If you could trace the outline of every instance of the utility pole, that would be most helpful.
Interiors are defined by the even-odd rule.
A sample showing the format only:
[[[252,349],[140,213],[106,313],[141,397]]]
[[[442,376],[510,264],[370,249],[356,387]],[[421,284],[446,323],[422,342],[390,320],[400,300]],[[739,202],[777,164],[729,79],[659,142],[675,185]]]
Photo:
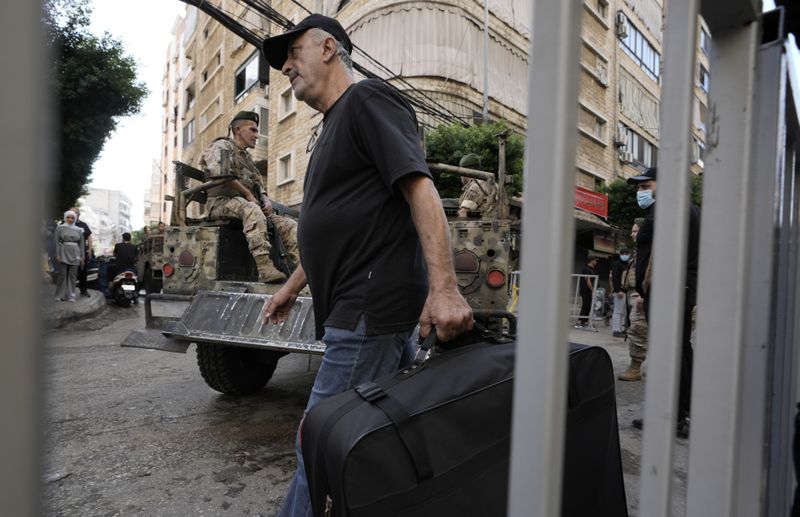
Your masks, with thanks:
[[[488,0],[484,0],[484,46],[483,87],[483,108],[482,112],[483,122],[488,122],[488,68],[489,28],[489,13]]]

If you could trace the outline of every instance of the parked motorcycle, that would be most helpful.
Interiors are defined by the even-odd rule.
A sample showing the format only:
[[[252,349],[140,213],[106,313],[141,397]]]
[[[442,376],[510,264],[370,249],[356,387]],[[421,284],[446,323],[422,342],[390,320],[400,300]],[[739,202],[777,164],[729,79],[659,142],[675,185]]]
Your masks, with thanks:
[[[116,274],[111,282],[109,289],[112,300],[118,305],[122,307],[128,307],[132,303],[136,304],[139,296],[138,289],[138,278],[135,271],[131,269],[127,269]]]

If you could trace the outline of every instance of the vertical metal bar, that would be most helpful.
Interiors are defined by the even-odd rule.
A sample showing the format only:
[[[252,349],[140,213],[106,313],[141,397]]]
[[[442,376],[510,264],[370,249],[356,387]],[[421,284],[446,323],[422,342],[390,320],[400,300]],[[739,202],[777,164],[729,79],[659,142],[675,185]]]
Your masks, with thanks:
[[[560,514],[567,379],[567,292],[574,247],[574,223],[573,216],[579,58],[582,2],[551,0],[534,0],[528,82],[528,125],[523,224],[526,232],[522,252],[522,285],[520,307],[520,327],[516,365],[509,498],[509,515],[523,517],[552,517]]]
[[[760,26],[757,21],[715,38],[715,49],[711,59],[712,93],[715,104],[711,149],[705,172],[703,213],[701,229],[702,243],[698,281],[697,344],[693,381],[693,403],[687,498],[687,515],[736,515],[736,482],[739,468],[751,468],[742,465],[737,455],[743,367],[745,305],[746,293],[742,291],[750,272],[748,248],[752,233],[747,216],[750,206],[755,126],[755,82]]]
[[[790,514],[794,484],[794,474],[791,463],[793,420],[796,411],[795,404],[800,397],[796,392],[797,388],[800,356],[797,320],[800,306],[797,302],[797,294],[800,290],[798,259],[798,239],[800,235],[797,222],[798,210],[798,192],[800,133],[794,96],[800,87],[790,74],[790,86],[786,98],[786,132],[784,169],[778,179],[778,219],[776,228],[778,243],[775,287],[775,321],[772,383],[769,445],[770,451],[767,495],[768,517],[778,517]],[[793,57],[788,53],[790,63]]]
[[[661,135],[656,199],[655,236],[653,251],[653,276],[649,323],[649,362],[644,415],[645,424],[641,461],[640,514],[655,517],[670,517],[673,444],[675,433],[675,414],[678,386],[686,270],[686,256],[689,214],[690,140],[696,49],[698,0],[687,0],[669,4],[664,33],[664,68],[661,107]]]
[[[51,60],[46,51],[42,22],[42,2],[28,2],[12,5],[6,2],[0,8],[0,60],[3,64],[3,92],[0,98],[1,127],[0,150],[3,157],[3,179],[5,186],[0,191],[0,204],[6,213],[14,214],[14,232],[0,248],[0,282],[6,294],[0,317],[0,326],[3,330],[3,358],[0,362],[0,406],[3,414],[0,435],[0,506],[4,515],[31,516],[40,514],[41,476],[40,440],[44,437],[40,426],[42,405],[40,397],[45,385],[41,374],[42,298],[42,223],[58,209],[50,204],[50,186],[54,184],[49,173],[58,169],[52,158],[59,129],[52,110],[51,87]]]
[[[783,150],[785,130],[784,110],[786,99],[786,64],[783,44],[782,39],[759,50],[757,73],[757,126],[753,176],[749,187],[752,193],[748,214],[751,224],[751,235],[746,250],[750,263],[760,267],[752,267],[744,285],[744,346],[742,359],[747,371],[741,378],[741,411],[736,424],[741,431],[736,453],[742,465],[748,466],[738,470],[734,491],[736,500],[733,506],[736,515],[744,517],[763,515],[766,505],[762,492],[766,462],[764,442],[769,360],[769,352],[774,324],[773,258],[776,254],[775,228],[777,207],[775,201],[776,180],[782,169],[784,159]]]

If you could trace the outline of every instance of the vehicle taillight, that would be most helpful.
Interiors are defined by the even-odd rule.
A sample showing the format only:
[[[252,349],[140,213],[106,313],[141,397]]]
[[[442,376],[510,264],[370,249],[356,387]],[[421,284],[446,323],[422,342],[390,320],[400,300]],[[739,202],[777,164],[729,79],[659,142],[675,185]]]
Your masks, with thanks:
[[[505,283],[506,278],[505,273],[499,270],[494,269],[489,271],[486,277],[486,281],[489,286],[493,288],[497,288],[502,287]]]
[[[195,264],[195,258],[191,251],[185,250],[179,254],[178,263],[180,267],[193,267]]]
[[[165,263],[162,268],[162,272],[164,277],[169,277],[173,274],[174,270],[174,267],[169,263]]]

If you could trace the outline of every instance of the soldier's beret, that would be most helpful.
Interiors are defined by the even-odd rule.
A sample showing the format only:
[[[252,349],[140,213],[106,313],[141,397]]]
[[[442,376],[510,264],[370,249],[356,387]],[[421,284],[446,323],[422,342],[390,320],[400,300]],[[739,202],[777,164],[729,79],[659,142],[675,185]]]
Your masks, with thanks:
[[[259,116],[256,112],[250,111],[239,111],[233,118],[230,123],[232,123],[238,120],[249,120],[255,122],[257,125],[259,122]]]

